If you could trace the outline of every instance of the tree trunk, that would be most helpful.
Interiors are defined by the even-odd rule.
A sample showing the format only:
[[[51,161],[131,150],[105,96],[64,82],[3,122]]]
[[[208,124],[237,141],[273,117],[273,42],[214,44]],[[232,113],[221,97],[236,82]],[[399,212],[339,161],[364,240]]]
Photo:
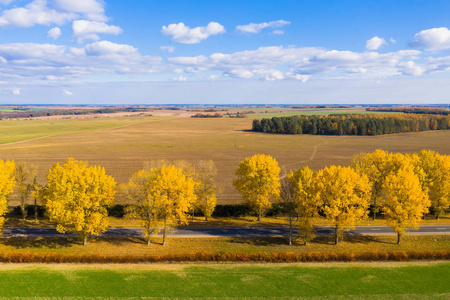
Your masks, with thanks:
[[[150,234],[147,240],[147,245],[150,246],[151,244],[151,239]]]
[[[86,246],[87,244],[87,235],[85,234],[83,234],[83,246]]]
[[[261,212],[259,212],[258,215],[257,221],[260,221],[261,219]]]
[[[166,234],[167,228],[166,223],[167,225],[166,219],[164,219],[164,227],[163,231],[164,229],[163,236],[163,246],[167,245],[166,244]]]
[[[205,216],[205,220],[207,223],[208,219],[208,216],[206,214]]]
[[[437,221],[439,218],[439,214],[437,214],[436,217]]]
[[[292,244],[292,217],[290,214],[289,219],[289,246],[293,245]]]
[[[35,221],[39,220],[38,219],[38,212],[37,203],[37,199],[35,198],[34,212],[35,214]]]
[[[24,204],[21,205],[21,210],[24,222],[26,219],[26,212]]]
[[[376,205],[376,200],[374,200],[373,213],[373,220],[376,220],[376,210],[377,206]]]
[[[335,229],[335,245],[338,245],[338,226],[336,226]]]
[[[397,242],[398,246],[400,243],[401,235],[402,234],[398,233],[398,237]]]
[[[192,212],[192,221],[194,222],[195,209],[193,207]]]

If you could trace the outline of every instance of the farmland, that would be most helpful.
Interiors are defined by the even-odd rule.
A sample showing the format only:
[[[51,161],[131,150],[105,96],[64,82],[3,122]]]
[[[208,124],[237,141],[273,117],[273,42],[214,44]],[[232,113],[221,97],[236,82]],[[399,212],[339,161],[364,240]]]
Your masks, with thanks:
[[[44,183],[48,170],[55,162],[61,162],[70,157],[80,160],[88,160],[90,164],[104,166],[107,172],[115,177],[118,183],[125,183],[132,174],[144,167],[146,161],[159,159],[178,160],[183,159],[192,162],[201,159],[211,159],[215,161],[219,172],[217,180],[222,189],[217,201],[222,204],[239,203],[241,198],[231,184],[239,161],[256,153],[263,153],[271,155],[278,160],[283,174],[291,170],[307,165],[316,170],[332,164],[345,165],[349,163],[353,155],[363,152],[369,152],[379,148],[392,152],[408,153],[428,149],[444,154],[450,154],[450,131],[441,131],[375,136],[341,136],[275,135],[250,132],[252,118],[230,118],[204,119],[180,117],[156,117],[106,118],[73,120],[59,119],[16,121],[0,121],[1,133],[0,158],[20,161],[37,166],[39,182]],[[116,203],[126,203],[125,199],[119,193]],[[10,205],[17,205],[17,201],[12,196]]]
[[[37,299],[48,299],[53,297],[132,298],[145,297],[149,299],[163,298],[190,299],[194,298],[205,299],[228,298],[263,299],[285,299],[305,297],[321,298],[350,299],[448,299],[450,292],[448,281],[450,274],[450,264],[446,262],[404,264],[400,263],[354,264],[321,264],[317,265],[279,264],[200,264],[196,266],[183,264],[157,265],[93,265],[87,266],[55,265],[37,266],[23,265],[3,266],[0,270],[0,285],[7,288],[1,288],[0,297],[6,298],[21,297]]]

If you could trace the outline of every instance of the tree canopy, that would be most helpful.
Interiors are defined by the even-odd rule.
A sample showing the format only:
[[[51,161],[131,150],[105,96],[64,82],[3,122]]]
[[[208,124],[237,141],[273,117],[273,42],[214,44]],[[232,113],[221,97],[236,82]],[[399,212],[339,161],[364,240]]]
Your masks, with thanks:
[[[8,211],[8,195],[12,193],[15,185],[15,180],[14,175],[15,165],[14,161],[6,161],[0,160],[0,232],[3,228],[4,223],[5,219],[4,216]]]

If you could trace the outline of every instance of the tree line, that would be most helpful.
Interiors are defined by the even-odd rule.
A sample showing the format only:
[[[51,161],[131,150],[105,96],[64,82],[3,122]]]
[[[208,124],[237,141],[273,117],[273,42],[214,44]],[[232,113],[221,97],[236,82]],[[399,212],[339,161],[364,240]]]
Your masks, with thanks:
[[[265,118],[261,120],[255,119],[252,124],[252,131],[267,133],[290,134],[336,135],[358,135],[362,136],[369,135],[376,135],[434,130],[446,130],[450,128],[450,116],[436,115],[395,114],[372,114],[362,115],[351,114],[347,115],[309,116],[302,115],[298,116]]]
[[[85,109],[55,109],[35,111],[25,110],[10,111],[6,111],[0,112],[0,119],[20,118],[39,117],[46,116],[69,115],[78,115],[101,114],[106,114],[122,112],[145,112],[152,111],[152,109],[148,107],[105,107],[107,108]]]
[[[398,244],[409,228],[417,228],[423,216],[431,210],[438,218],[450,208],[450,157],[426,150],[411,154],[389,153],[380,149],[370,153],[362,153],[353,157],[352,163],[348,166],[330,166],[315,172],[306,166],[280,177],[280,168],[277,161],[269,155],[258,154],[240,161],[233,184],[242,195],[243,199],[258,216],[258,221],[275,202],[282,207],[289,220],[290,228],[289,243],[291,244],[293,226],[298,226],[300,236],[306,244],[314,237],[314,222],[317,217],[322,216],[334,225],[336,245],[345,231],[353,229],[356,223],[368,216],[370,204],[375,215],[382,212],[388,225],[398,233]],[[151,244],[151,237],[164,228],[163,241],[165,245],[167,231],[171,226],[187,224],[196,210],[200,210],[208,221],[216,206],[218,188],[215,178],[218,172],[212,160],[202,160],[193,165],[185,161],[170,162],[163,160],[149,162],[145,168],[135,173],[127,183],[118,187],[113,177],[106,174],[105,169],[99,166],[89,166],[87,162],[69,158],[63,164],[57,163],[49,170],[46,186],[37,184],[35,173],[23,164],[0,160],[0,228],[2,228],[8,211],[7,197],[16,185],[20,196],[22,212],[25,219],[25,202],[29,194],[33,196],[35,203],[40,202],[45,206],[48,217],[57,224],[57,232],[77,232],[85,245],[89,235],[98,235],[108,230],[109,224],[107,209],[112,205],[118,188],[125,191],[130,203],[126,209],[126,217],[140,221],[147,243]]]
[[[448,115],[450,114],[450,110],[444,108],[430,107],[368,107],[367,106],[366,111],[385,112],[399,112],[417,114],[433,114],[444,115]]]

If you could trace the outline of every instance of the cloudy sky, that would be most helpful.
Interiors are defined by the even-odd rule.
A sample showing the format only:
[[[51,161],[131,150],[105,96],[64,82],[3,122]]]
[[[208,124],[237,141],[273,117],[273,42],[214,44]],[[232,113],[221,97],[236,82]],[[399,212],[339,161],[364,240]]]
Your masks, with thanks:
[[[450,103],[450,1],[400,1],[362,1],[287,0],[259,1],[232,0],[222,1],[194,0],[189,1],[125,0],[0,0],[0,104],[216,104],[256,104],[405,103]]]

